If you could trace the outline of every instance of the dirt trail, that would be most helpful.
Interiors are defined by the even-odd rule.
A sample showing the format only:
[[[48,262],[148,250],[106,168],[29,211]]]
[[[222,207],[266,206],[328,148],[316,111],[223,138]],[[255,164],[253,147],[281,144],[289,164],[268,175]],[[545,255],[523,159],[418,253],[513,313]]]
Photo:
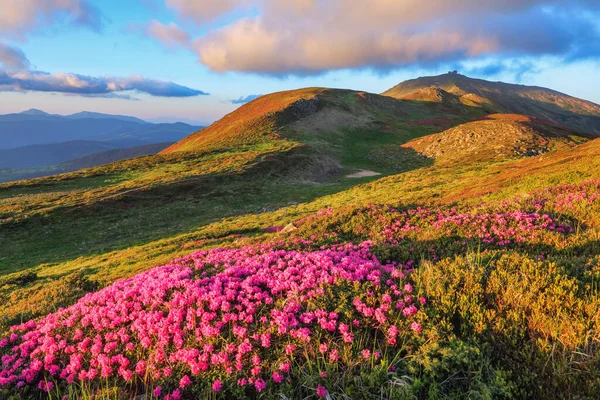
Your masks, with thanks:
[[[357,171],[351,174],[344,176],[347,178],[358,178],[369,177],[378,176],[382,174],[374,171],[366,170],[357,170]]]

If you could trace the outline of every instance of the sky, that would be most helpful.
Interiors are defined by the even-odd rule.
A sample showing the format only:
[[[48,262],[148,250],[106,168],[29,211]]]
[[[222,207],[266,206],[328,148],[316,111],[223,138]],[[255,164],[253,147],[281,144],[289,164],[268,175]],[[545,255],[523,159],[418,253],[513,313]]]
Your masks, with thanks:
[[[65,114],[88,111],[130,115],[154,121],[181,121],[207,124],[262,94],[310,86],[346,88],[379,93],[407,79],[455,70],[472,77],[547,87],[600,104],[600,0],[590,0],[217,0],[1,0],[0,17],[0,115],[35,108],[52,113]]]

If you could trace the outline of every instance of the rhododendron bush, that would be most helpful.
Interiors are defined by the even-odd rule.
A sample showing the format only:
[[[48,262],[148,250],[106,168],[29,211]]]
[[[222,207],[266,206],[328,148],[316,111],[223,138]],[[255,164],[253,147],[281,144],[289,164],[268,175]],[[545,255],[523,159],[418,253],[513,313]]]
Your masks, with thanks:
[[[109,379],[120,385],[140,386],[143,392],[152,392],[155,396],[175,399],[214,392],[244,394],[260,393],[268,388],[290,385],[290,375],[311,372],[317,373],[313,393],[319,396],[326,392],[330,377],[341,371],[367,365],[388,372],[398,360],[398,356],[409,337],[420,334],[419,309],[426,300],[417,296],[407,277],[411,270],[394,263],[381,263],[370,251],[368,242],[357,245],[340,245],[316,251],[295,251],[276,249],[267,245],[230,250],[222,249],[198,252],[86,296],[73,306],[58,311],[37,322],[30,321],[14,328],[10,337],[2,340],[2,367],[0,371],[0,385],[18,388],[34,386],[45,392],[70,383],[100,382]]]

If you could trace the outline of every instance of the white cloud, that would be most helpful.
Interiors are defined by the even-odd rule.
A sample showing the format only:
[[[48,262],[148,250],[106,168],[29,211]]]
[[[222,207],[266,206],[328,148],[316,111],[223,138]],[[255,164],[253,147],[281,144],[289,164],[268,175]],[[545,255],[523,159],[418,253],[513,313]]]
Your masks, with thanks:
[[[252,3],[252,0],[210,0],[206,1],[190,0],[166,0],[166,5],[171,8],[176,9],[183,18],[194,19],[200,23],[208,21],[230,12],[239,7]]]
[[[140,76],[122,77],[95,77],[70,73],[58,73],[52,74],[45,72],[24,70],[20,71],[0,70],[0,91],[25,91],[56,92],[74,94],[85,96],[97,96],[102,95],[106,97],[114,93],[129,91],[136,91],[159,97],[189,97],[201,95],[207,95],[207,93],[171,82],[144,78]]]

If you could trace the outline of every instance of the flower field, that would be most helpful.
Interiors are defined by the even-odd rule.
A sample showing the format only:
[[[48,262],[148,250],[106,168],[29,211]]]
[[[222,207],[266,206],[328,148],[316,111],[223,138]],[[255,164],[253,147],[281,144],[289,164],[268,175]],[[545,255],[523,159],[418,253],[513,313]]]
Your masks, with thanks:
[[[139,386],[157,397],[175,399],[214,391],[242,395],[262,392],[268,388],[293,387],[290,377],[310,369],[317,373],[316,382],[322,385],[304,390],[323,393],[331,382],[326,378],[368,361],[375,369],[391,369],[398,360],[397,354],[409,336],[422,332],[417,316],[425,299],[416,297],[405,275],[411,271],[396,263],[382,264],[369,252],[369,242],[309,252],[280,250],[267,246],[249,247],[233,250],[215,250],[198,252],[84,297],[74,306],[64,309],[37,322],[31,321],[16,327],[12,335],[0,342],[0,347],[10,350],[2,358],[1,385],[24,389],[28,384],[50,393],[57,386],[77,382],[83,383],[110,378],[126,386]]]
[[[487,394],[481,398],[523,398],[576,391],[584,398],[600,389],[599,299],[597,281],[600,276],[600,260],[595,239],[600,231],[600,181],[589,181],[582,184],[551,187],[506,201],[467,206],[399,209],[390,206],[326,209],[297,221],[293,233],[281,233],[281,227],[263,230],[267,235],[262,242],[243,247],[201,250],[82,297],[75,305],[13,327],[9,336],[0,340],[0,394],[22,398],[133,398],[138,395],[163,399],[228,398],[444,398],[472,391]],[[545,388],[535,387],[540,380],[547,383]]]

